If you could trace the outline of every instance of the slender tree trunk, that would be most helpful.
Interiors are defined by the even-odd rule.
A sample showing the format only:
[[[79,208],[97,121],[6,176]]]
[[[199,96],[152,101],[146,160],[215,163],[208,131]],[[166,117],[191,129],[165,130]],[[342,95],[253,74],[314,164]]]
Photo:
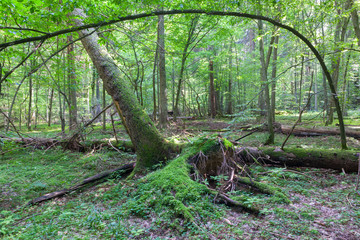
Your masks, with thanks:
[[[349,21],[350,18],[346,16],[341,18],[336,26],[335,35],[334,33],[335,50],[341,50],[340,46],[345,40],[347,28]],[[342,56],[342,52],[339,52],[334,55],[333,56],[331,60],[332,75],[332,79],[335,90],[336,92],[338,88],[338,80],[340,72],[340,64]],[[333,117],[334,113],[336,110],[336,106],[335,99],[331,98],[329,113],[327,123],[332,125],[333,121]],[[351,5],[351,1],[349,0],[344,3],[343,7],[344,11],[342,13],[339,9],[338,15],[341,16],[345,11],[349,9]],[[334,3],[337,4],[337,2]]]
[[[58,93],[59,103],[59,116],[61,127],[61,131],[64,135],[65,131],[65,120],[63,108],[62,99],[60,92]]]
[[[296,68],[297,63],[297,59],[295,56],[295,61],[294,66],[295,64],[294,73],[294,94],[295,102],[297,105],[298,101],[298,97],[297,84],[297,66]],[[295,106],[295,108],[294,111],[296,108]]]
[[[300,73],[299,90],[299,101],[298,108],[299,114],[302,109],[302,105],[303,101],[302,92],[303,79],[304,71],[304,56],[302,56],[301,59],[301,69]],[[298,122],[301,123],[301,115],[299,115],[299,117]]]
[[[233,51],[232,50],[232,44],[230,44],[229,51],[229,74],[228,85],[228,89],[226,97],[227,106],[226,107],[226,113],[230,115],[233,113],[232,110],[232,80],[233,82],[232,75],[232,67],[233,63],[232,58]]]
[[[343,83],[341,96],[342,104],[342,111],[345,116],[347,115],[347,112],[345,107],[346,105],[346,90],[347,78],[348,68],[351,56],[351,50],[348,54],[346,62],[345,67],[343,78]]]
[[[351,13],[351,17],[354,29],[355,34],[357,38],[357,42],[359,47],[360,47],[360,30],[359,19],[357,10],[359,9],[355,8]]]
[[[318,93],[317,78],[317,66],[315,63],[315,71],[314,86],[314,109],[317,113],[318,109]]]
[[[275,46],[273,50],[272,69],[271,77],[272,79],[271,87],[272,85],[271,96],[271,107],[273,122],[275,122],[275,111],[276,105],[275,107],[276,101],[276,81],[277,69],[277,65],[278,47],[279,38],[278,34],[275,38],[274,42]]]
[[[155,55],[154,60],[153,73],[152,77],[152,81],[153,99],[153,121],[156,121],[157,117],[157,107],[156,88],[156,84],[157,68],[158,50],[158,45],[156,45]]]
[[[85,48],[97,69],[100,76],[108,93],[112,98],[118,112],[136,150],[136,153],[138,158],[136,166],[137,172],[141,169],[151,167],[170,158],[171,146],[160,134],[149,117],[139,104],[130,87],[130,83],[124,79],[121,78],[121,73],[113,60],[105,48],[98,43],[99,39],[98,35],[95,32],[91,35],[81,40]],[[75,9],[73,14],[77,16],[86,17],[81,9]],[[79,35],[82,36],[94,31],[94,29],[89,29],[85,30],[79,31]],[[78,18],[74,20],[77,26],[82,25],[82,21]]]
[[[39,115],[38,101],[39,89],[39,83],[37,79],[35,87],[35,113],[34,128],[35,129],[37,128]]]
[[[70,131],[75,130],[77,126],[77,103],[76,92],[77,86],[75,70],[75,59],[74,44],[70,44],[67,48],[68,79],[69,89],[69,127]],[[73,37],[71,35],[67,37],[67,41],[69,42],[73,41]]]
[[[179,102],[180,92],[182,88],[182,84],[185,67],[185,65],[189,52],[188,54],[188,49],[190,45],[193,41],[193,37],[196,27],[198,21],[198,17],[194,17],[191,22],[191,24],[189,28],[187,41],[186,41],[182,55],[181,66],[180,71],[179,78],[176,95],[174,110],[174,118],[176,121],[176,118],[179,114],[178,106]]]
[[[33,87],[33,80],[31,74],[29,77],[29,93],[28,91],[29,97],[28,107],[27,118],[27,127],[28,131],[31,131],[31,123],[32,107],[32,103]],[[30,61],[30,70],[32,67],[32,61]]]
[[[48,110],[48,124],[49,128],[51,126],[52,114],[52,109],[54,94],[54,90],[55,89],[51,88],[50,91]]]
[[[159,17],[158,15],[158,34],[159,56],[159,63],[160,85],[160,115],[159,119],[160,127],[162,128],[166,128],[167,124],[167,116],[168,112],[167,107],[167,90],[166,78],[165,57],[165,35],[164,20],[164,16],[160,15]]]
[[[106,106],[106,92],[104,84],[103,83],[103,88],[102,95],[103,99],[102,100],[103,105],[102,108],[104,109]],[[103,119],[102,123],[103,122],[102,126],[104,131],[106,130],[106,111],[104,111],[103,115]]]
[[[265,55],[263,38],[260,39],[259,42],[260,57],[261,65],[261,80],[263,88],[265,89],[264,94],[264,98],[266,107],[267,115],[267,122],[269,134],[268,138],[265,144],[274,144],[274,135],[273,120],[271,108],[270,96],[269,89],[269,85],[267,82],[267,71],[270,60],[272,49],[272,45],[275,40],[275,36],[273,36],[271,41],[267,55],[266,57]],[[258,21],[259,35],[262,36],[263,34],[263,25],[261,20]]]
[[[215,94],[214,79],[213,73],[214,73],[213,65],[213,61],[210,60],[209,63],[209,78],[210,82],[209,91],[209,98],[210,110],[210,114],[211,118],[215,118],[216,114],[216,98]]]

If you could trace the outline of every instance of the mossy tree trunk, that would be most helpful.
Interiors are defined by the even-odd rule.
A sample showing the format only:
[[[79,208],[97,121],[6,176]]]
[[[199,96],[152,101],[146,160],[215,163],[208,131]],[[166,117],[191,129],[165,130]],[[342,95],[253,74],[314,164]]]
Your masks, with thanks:
[[[78,32],[81,37],[94,32],[94,33],[82,39],[82,43],[93,62],[104,84],[104,86],[107,92],[112,98],[118,112],[136,150],[137,156],[138,158],[136,166],[136,170],[147,168],[164,161],[169,158],[172,145],[165,140],[160,134],[149,117],[139,104],[132,91],[130,88],[131,84],[127,82],[126,78],[122,79],[120,71],[104,46],[102,46],[98,43],[99,38],[94,29],[87,29]],[[87,18],[81,9],[75,9],[73,13],[74,16],[81,17],[74,20],[75,24],[80,27],[83,24],[81,18]]]

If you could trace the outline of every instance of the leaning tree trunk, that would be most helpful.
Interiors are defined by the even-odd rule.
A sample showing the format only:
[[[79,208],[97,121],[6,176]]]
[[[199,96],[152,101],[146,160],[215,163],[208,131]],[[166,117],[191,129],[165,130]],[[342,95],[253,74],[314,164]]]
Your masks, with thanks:
[[[137,171],[143,168],[147,168],[164,161],[169,158],[172,145],[165,140],[160,134],[149,117],[139,104],[130,87],[132,85],[127,80],[121,78],[121,73],[118,69],[114,61],[105,48],[98,43],[99,38],[94,29],[90,29],[79,31],[81,37],[93,32],[94,33],[82,39],[82,43],[93,62],[103,82],[107,92],[112,98],[118,112],[136,150],[138,158],[136,166]],[[83,18],[86,17],[82,10],[78,9],[74,9],[73,15]],[[79,17],[73,20],[77,26],[83,25],[82,21]]]

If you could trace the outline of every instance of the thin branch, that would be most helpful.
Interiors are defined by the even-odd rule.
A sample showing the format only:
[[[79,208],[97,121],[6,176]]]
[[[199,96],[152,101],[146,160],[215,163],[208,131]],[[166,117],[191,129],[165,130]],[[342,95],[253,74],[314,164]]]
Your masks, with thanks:
[[[15,126],[11,120],[6,114],[7,113],[4,113],[0,108],[0,113],[2,113],[7,119],[12,126],[13,126],[14,130],[17,134],[22,140],[24,139]]]
[[[44,34],[48,34],[48,32],[44,32],[39,30],[27,28],[17,27],[8,27],[0,26],[0,29],[7,29],[12,30],[27,31],[31,31]]]
[[[286,138],[282,144],[281,146],[281,150],[284,150],[284,147],[290,136],[295,128],[299,122],[303,113],[304,112],[306,108],[310,103],[311,97],[315,94],[311,94],[311,89],[312,89],[314,73],[312,71],[312,78],[308,94],[308,97],[306,105],[303,107],[299,114],[299,116],[297,120],[292,127]]]
[[[5,76],[1,79],[0,80],[0,84],[7,79],[8,75],[9,76],[19,67],[34,53],[39,49],[44,42],[46,40],[42,40],[26,57],[17,65],[15,67],[5,74]]]

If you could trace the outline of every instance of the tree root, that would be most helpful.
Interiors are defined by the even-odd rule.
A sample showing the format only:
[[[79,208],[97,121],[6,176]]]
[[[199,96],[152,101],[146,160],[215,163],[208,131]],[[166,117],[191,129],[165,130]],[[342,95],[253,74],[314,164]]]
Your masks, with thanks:
[[[254,187],[263,193],[271,195],[285,203],[291,203],[288,197],[279,189],[268,184],[256,181],[250,178],[250,169],[246,163],[246,159],[243,159],[240,155],[236,153],[231,143],[227,139],[218,138],[218,141],[210,148],[202,149],[194,156],[189,159],[189,162],[193,168],[191,176],[194,181],[203,183],[207,183],[209,190],[216,198],[220,198],[226,205],[240,207],[249,212],[258,214],[260,211],[257,207],[232,199],[227,193],[242,189],[241,183],[247,185]]]

